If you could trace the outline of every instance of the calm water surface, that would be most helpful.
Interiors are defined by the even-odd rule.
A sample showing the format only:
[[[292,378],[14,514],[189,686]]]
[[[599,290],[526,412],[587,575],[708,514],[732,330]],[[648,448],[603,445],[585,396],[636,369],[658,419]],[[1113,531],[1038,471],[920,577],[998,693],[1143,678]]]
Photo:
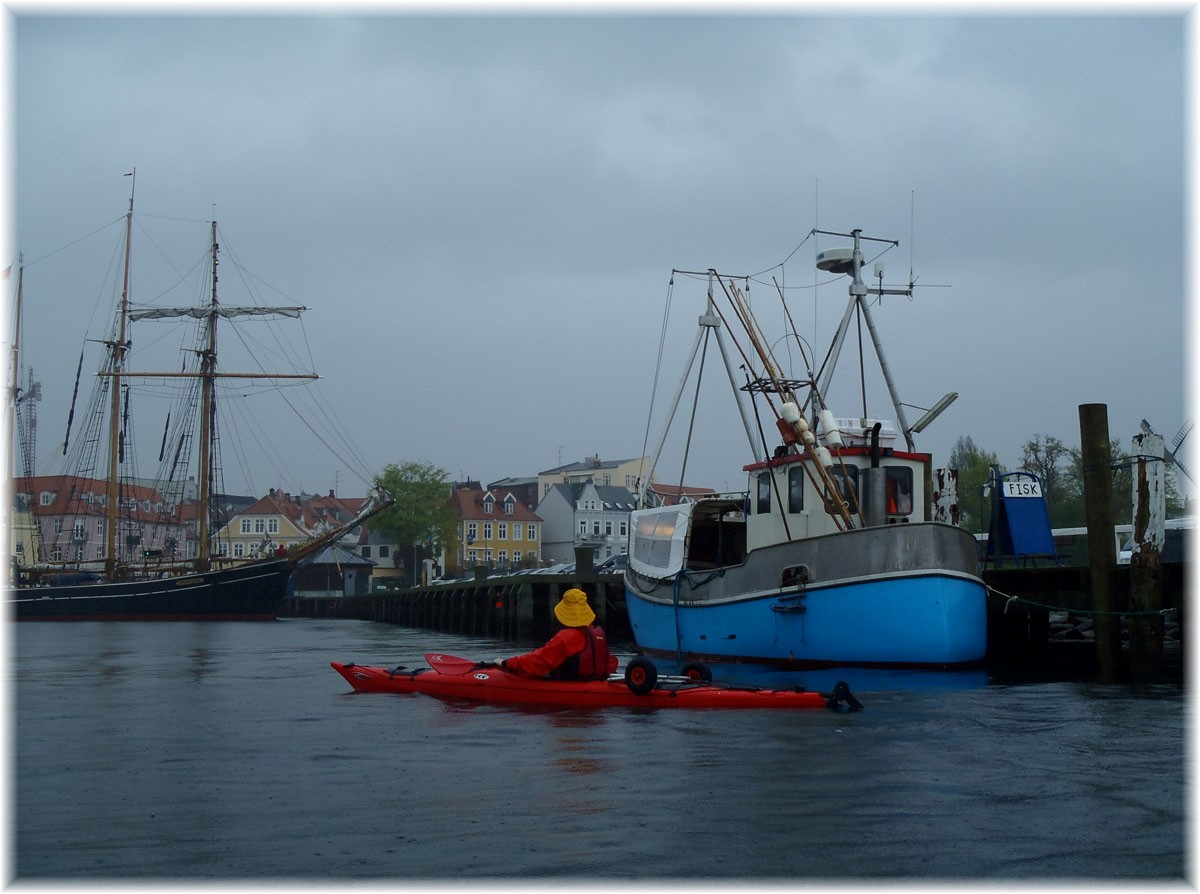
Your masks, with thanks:
[[[290,620],[272,623],[146,624],[142,623],[15,624],[9,673],[13,724],[13,869],[19,881],[378,880],[550,879],[639,882],[667,879],[1005,881],[1182,878],[1185,872],[1185,698],[1181,685],[1137,687],[1069,683],[1003,685],[980,674],[867,676],[844,672],[865,711],[742,712],[525,710],[499,706],[463,707],[416,695],[353,694],[328,661],[418,666],[427,650],[487,659],[521,651],[510,644],[356,621]],[[717,678],[795,685],[804,675],[717,667]]]

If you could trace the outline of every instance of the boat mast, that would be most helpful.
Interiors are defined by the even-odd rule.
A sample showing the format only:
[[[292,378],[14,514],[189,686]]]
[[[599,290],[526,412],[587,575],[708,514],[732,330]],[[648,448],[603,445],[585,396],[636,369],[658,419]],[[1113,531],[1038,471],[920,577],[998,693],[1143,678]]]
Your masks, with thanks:
[[[215,219],[211,224],[211,260],[212,266],[210,306],[207,317],[208,343],[200,361],[201,387],[201,398],[198,523],[199,550],[196,570],[208,571],[210,560],[209,551],[211,482],[214,380],[216,369],[216,328],[218,301],[217,282],[218,253],[217,226]]]
[[[116,341],[109,344],[112,372],[110,403],[109,464],[107,487],[105,571],[109,580],[116,580],[119,508],[119,484],[121,387],[125,355],[128,348],[127,335],[129,294],[132,219],[136,179],[136,168],[126,176],[132,177],[129,207],[126,217],[126,232],[122,292],[118,317],[118,328]]]
[[[16,479],[15,465],[16,407],[19,396],[19,346],[21,327],[21,313],[23,270],[23,257],[18,255],[18,277],[14,313],[14,331],[11,352],[11,366],[7,405],[7,432],[4,449],[12,454],[5,459],[4,466],[11,482]],[[15,501],[10,501],[7,508],[9,522],[0,533],[0,548],[5,556],[14,556],[12,541],[16,508]],[[15,584],[18,574],[14,562],[9,562],[6,574],[10,584]]]
[[[847,234],[813,229],[813,233],[838,236],[849,236],[853,238],[853,247],[849,259],[839,252],[827,251],[828,261],[818,261],[818,268],[836,273],[848,274],[851,278],[849,289],[850,299],[825,362],[825,370],[818,388],[821,394],[827,393],[851,317],[857,308],[866,321],[885,382],[895,410],[898,424],[910,452],[915,450],[911,432],[888,364],[866,298],[867,294],[912,296],[912,283],[905,289],[868,288],[861,278],[860,271],[864,263],[860,240],[865,239],[899,245],[896,241],[863,236],[858,228]]]
[[[14,332],[11,353],[11,367],[10,372],[7,413],[9,437],[6,446],[6,450],[12,450],[12,444],[16,429],[16,406],[19,400],[19,347],[21,331],[23,273],[23,255],[18,255],[18,276],[14,312]],[[8,460],[5,467],[10,477],[16,478],[15,450]]]

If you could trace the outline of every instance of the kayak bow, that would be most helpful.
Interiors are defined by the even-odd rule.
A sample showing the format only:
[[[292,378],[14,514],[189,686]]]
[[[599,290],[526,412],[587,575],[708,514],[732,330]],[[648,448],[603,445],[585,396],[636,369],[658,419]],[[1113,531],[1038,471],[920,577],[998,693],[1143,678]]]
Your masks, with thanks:
[[[509,673],[496,666],[441,654],[426,655],[431,667],[411,669],[364,666],[353,663],[331,662],[332,666],[357,692],[420,693],[438,698],[500,703],[570,707],[721,708],[824,708],[857,710],[863,707],[840,681],[829,695],[799,689],[770,689],[712,682],[687,676],[659,678],[652,662],[640,657],[632,660],[623,675],[618,673],[604,680],[582,681],[528,678]]]

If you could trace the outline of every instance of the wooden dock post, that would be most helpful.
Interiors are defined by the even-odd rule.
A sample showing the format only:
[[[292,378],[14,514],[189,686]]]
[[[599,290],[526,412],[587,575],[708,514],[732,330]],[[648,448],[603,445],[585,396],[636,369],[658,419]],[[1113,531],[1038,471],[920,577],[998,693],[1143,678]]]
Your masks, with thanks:
[[[1116,554],[1110,441],[1106,404],[1083,404],[1078,407],[1080,424],[1084,498],[1088,543],[1092,605],[1095,615],[1094,632],[1099,674],[1103,680],[1115,680],[1119,670],[1121,645],[1116,588]]]
[[[1159,434],[1143,433],[1133,437],[1133,451],[1137,461],[1133,492],[1133,547],[1130,559],[1130,607],[1132,614],[1130,622],[1130,673],[1134,678],[1143,679],[1154,676],[1161,669],[1163,658],[1163,588],[1162,555],[1165,539],[1166,486],[1163,441]]]

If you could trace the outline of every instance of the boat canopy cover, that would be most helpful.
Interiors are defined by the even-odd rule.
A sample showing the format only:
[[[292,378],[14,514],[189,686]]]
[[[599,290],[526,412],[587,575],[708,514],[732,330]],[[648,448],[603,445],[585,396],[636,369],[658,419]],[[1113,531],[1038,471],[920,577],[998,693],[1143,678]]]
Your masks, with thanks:
[[[686,540],[695,503],[688,503],[635,511],[631,513],[631,526],[629,560],[630,567],[637,573],[656,579],[672,579],[683,567],[686,554]]]

